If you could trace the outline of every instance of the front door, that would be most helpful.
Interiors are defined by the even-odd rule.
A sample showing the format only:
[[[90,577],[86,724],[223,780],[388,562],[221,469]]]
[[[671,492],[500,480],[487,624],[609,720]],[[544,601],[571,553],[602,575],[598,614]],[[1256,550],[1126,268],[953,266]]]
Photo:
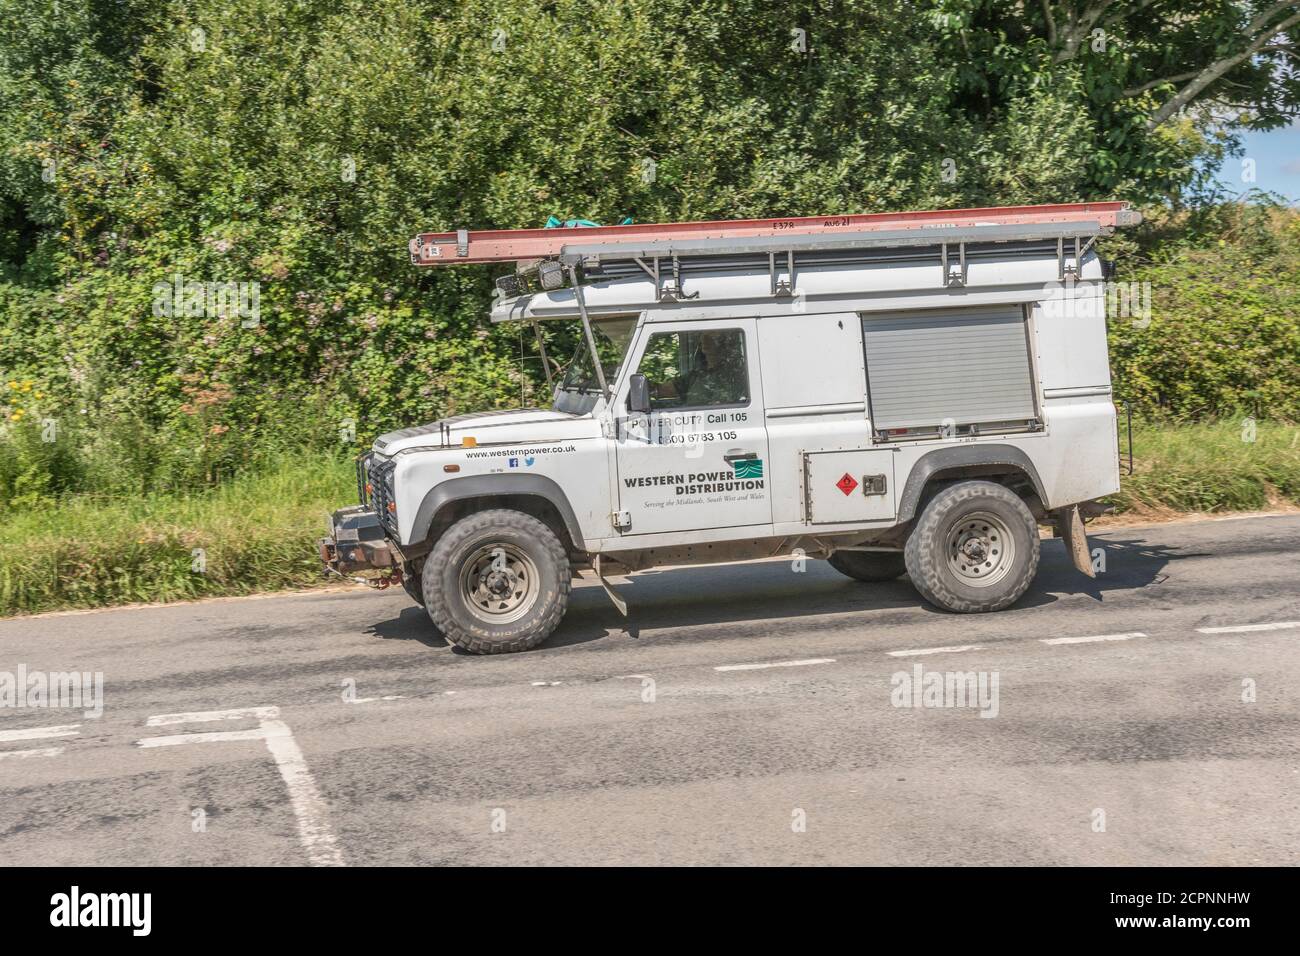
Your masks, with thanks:
[[[649,416],[634,416],[620,423],[617,450],[619,505],[631,522],[622,532],[629,535],[755,526],[755,534],[765,533],[772,520],[768,452],[755,319],[732,319],[697,322],[654,323],[643,327],[633,351],[631,370],[647,376],[653,408]],[[626,408],[626,383],[617,407]]]

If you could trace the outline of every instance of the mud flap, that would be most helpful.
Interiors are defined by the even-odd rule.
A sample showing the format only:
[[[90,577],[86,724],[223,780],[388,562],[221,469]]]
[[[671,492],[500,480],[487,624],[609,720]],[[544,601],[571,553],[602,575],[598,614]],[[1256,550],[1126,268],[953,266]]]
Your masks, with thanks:
[[[1058,509],[1054,513],[1058,534],[1062,539],[1075,568],[1092,579],[1096,577],[1083,523],[1078,504]]]
[[[603,573],[601,561],[602,555],[597,552],[593,563],[594,569],[605,592],[615,606],[624,617],[628,617],[628,610],[626,602],[621,598],[606,579]]]

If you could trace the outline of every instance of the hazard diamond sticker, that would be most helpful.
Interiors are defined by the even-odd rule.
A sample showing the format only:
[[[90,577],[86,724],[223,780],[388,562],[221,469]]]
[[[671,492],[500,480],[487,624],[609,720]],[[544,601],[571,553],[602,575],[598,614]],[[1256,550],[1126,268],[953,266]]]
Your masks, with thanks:
[[[858,485],[858,481],[853,478],[850,474],[846,473],[836,482],[836,485],[842,492],[846,496],[850,495]]]

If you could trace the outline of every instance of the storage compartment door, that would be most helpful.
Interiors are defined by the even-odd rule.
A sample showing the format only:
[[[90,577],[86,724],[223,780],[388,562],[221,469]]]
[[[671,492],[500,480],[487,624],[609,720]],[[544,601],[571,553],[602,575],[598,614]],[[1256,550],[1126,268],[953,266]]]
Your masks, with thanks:
[[[811,524],[843,524],[894,519],[895,513],[895,494],[893,468],[894,451],[877,450],[861,450],[809,452],[804,454],[804,478],[805,520]]]

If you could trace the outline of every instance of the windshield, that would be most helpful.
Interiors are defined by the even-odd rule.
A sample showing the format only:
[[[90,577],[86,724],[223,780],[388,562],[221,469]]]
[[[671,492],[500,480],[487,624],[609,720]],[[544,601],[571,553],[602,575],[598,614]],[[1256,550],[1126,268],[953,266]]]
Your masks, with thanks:
[[[637,316],[592,319],[591,324],[606,382],[612,383],[625,356],[637,324]],[[573,357],[567,367],[559,388],[563,391],[584,394],[591,392],[599,393],[600,384],[595,374],[589,349],[584,334],[579,341]]]

